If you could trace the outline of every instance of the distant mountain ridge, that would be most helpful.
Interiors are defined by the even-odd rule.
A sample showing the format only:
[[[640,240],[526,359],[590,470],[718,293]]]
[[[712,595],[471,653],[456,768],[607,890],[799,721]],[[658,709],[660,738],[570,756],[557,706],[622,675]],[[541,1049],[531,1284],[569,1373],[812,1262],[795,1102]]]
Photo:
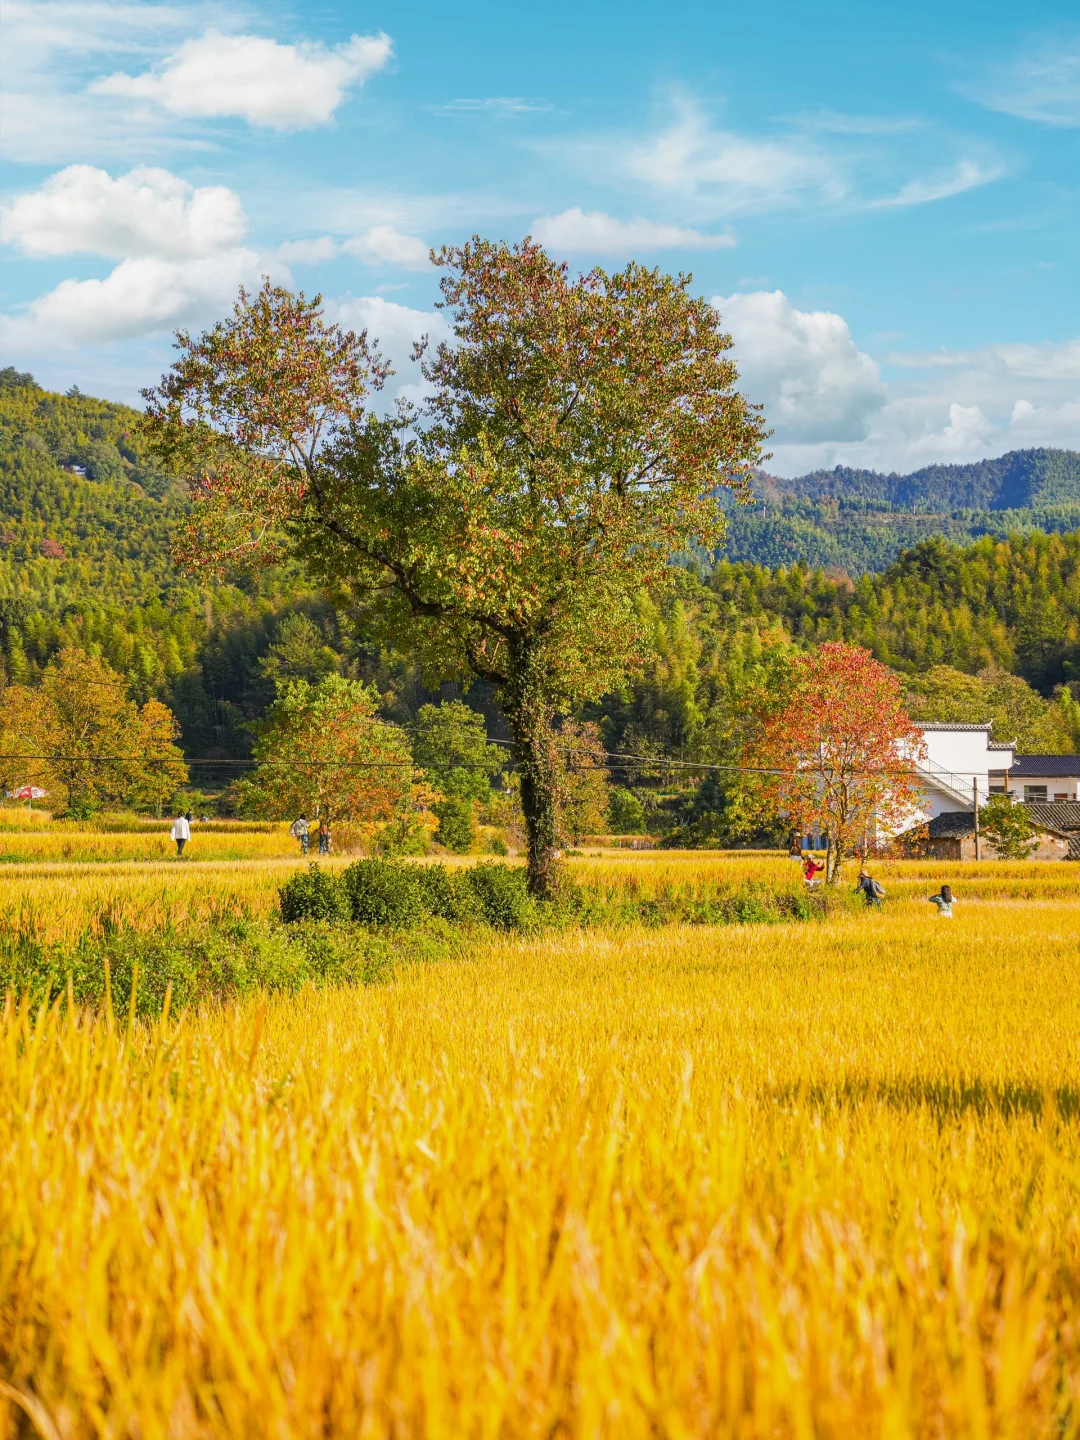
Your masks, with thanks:
[[[855,500],[878,502],[899,510],[923,509],[952,513],[960,510],[1001,511],[1080,503],[1080,452],[1065,449],[1033,448],[1013,451],[996,458],[964,463],[931,465],[908,474],[888,473],[842,466],[789,479],[759,473],[759,493],[762,500]]]

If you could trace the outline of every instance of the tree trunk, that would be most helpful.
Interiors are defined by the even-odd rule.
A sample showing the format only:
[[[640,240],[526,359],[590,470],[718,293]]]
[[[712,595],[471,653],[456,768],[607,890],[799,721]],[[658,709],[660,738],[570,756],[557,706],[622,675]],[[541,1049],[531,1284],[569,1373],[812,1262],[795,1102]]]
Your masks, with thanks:
[[[526,833],[529,893],[536,899],[550,899],[556,887],[556,849],[559,825],[560,767],[553,728],[554,706],[548,697],[544,673],[535,653],[527,649],[513,656],[510,678],[500,689],[503,708],[514,738],[516,762],[520,779],[521,801]]]

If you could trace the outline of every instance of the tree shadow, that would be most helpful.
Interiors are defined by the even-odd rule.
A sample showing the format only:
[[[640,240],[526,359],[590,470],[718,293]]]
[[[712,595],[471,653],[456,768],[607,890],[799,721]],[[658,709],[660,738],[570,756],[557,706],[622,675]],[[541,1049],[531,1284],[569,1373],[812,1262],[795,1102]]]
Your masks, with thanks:
[[[958,1119],[969,1112],[980,1116],[997,1113],[1008,1119],[1025,1115],[1037,1120],[1054,1113],[1066,1122],[1080,1116],[1080,1086],[1044,1086],[1018,1081],[989,1082],[965,1079],[930,1079],[914,1076],[895,1080],[875,1080],[850,1077],[834,1084],[791,1085],[772,1088],[772,1097],[780,1104],[798,1103],[826,1110],[876,1104],[902,1111],[926,1110],[941,1122]]]

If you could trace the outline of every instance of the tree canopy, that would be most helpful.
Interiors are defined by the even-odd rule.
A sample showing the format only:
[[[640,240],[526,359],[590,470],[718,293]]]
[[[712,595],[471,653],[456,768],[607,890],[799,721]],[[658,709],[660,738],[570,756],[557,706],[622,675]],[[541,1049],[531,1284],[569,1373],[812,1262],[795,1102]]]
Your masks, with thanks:
[[[241,292],[233,317],[198,339],[179,335],[180,359],[147,399],[151,438],[164,459],[190,467],[197,498],[188,553],[209,564],[285,542],[318,576],[375,601],[390,634],[452,671],[466,668],[493,685],[514,737],[534,894],[549,892],[558,823],[558,767],[551,736],[556,709],[602,695],[640,661],[642,640],[635,597],[670,580],[670,558],[693,542],[716,544],[724,525],[718,490],[745,491],[765,433],[761,416],[737,390],[729,339],[713,306],[689,292],[689,281],[632,264],[615,276],[598,269],[575,277],[530,240],[513,247],[477,240],[436,256],[454,337],[424,357],[429,396],[421,410],[383,420],[362,408],[382,372],[365,339],[326,325],[318,304],[266,287],[253,301]]]

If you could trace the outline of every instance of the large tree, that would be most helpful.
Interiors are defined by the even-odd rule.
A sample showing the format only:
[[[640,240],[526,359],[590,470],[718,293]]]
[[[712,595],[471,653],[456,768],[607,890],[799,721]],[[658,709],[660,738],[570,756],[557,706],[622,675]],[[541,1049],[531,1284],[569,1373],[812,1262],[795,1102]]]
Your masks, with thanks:
[[[128,697],[126,680],[101,659],[74,647],[64,649],[45,670],[40,687],[7,686],[0,702],[0,722],[8,783],[35,783],[48,790],[54,807],[80,817],[109,802],[128,804],[158,810],[187,779],[187,770],[175,741],[179,731],[171,710],[152,698],[141,709]]]
[[[159,450],[195,476],[197,501],[189,554],[209,561],[261,552],[282,535],[320,577],[350,586],[374,602],[386,630],[447,671],[468,671],[493,684],[513,734],[534,895],[550,892],[558,824],[559,757],[552,725],[556,715],[619,684],[641,655],[642,627],[634,598],[666,584],[672,556],[692,543],[716,544],[724,527],[719,491],[745,492],[766,431],[760,413],[738,392],[730,341],[715,307],[690,292],[690,281],[631,264],[623,272],[573,276],[529,239],[514,247],[477,240],[435,255],[454,338],[421,355],[428,396],[421,410],[384,419],[361,414],[367,389],[383,376],[365,341],[324,325],[317,303],[266,287],[254,303],[242,295],[232,318],[198,341],[180,335],[181,357],[158,389],[147,392],[149,424]]]
[[[787,816],[792,828],[805,833],[816,824],[828,835],[827,880],[838,884],[844,859],[863,844],[890,836],[912,817],[921,799],[914,764],[924,752],[922,734],[905,712],[900,677],[860,648],[832,641],[791,659],[785,684],[763,701],[759,729],[747,751],[748,763],[759,768],[759,799],[766,806]]]

